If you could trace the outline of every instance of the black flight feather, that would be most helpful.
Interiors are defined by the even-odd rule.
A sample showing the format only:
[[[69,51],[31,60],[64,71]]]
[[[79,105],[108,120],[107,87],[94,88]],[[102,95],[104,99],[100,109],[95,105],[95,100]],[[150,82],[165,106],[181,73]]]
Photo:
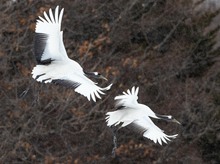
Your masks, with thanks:
[[[44,59],[46,60],[41,60],[43,54],[47,43],[46,42],[48,38],[48,35],[43,33],[35,33],[34,46],[34,53],[38,64],[42,64],[45,65],[50,64],[52,60],[50,59],[52,58]]]
[[[53,83],[57,84],[62,85],[69,88],[76,88],[80,86],[81,84],[77,82],[74,82],[69,80],[55,79],[57,80],[52,80],[52,84]]]

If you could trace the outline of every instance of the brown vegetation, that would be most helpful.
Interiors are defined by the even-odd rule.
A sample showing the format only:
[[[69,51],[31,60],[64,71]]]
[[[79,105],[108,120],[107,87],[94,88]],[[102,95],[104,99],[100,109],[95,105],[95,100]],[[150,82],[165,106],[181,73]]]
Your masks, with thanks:
[[[186,1],[180,0],[126,0],[111,1],[89,0],[80,1],[42,0],[38,1],[28,0],[22,0],[14,2],[7,0],[2,0],[0,4],[0,64],[0,159],[1,163],[113,163],[220,163],[220,90],[219,49],[213,49],[215,35],[218,30],[218,27],[203,36],[203,30],[207,27],[218,12],[206,12],[199,16],[193,14],[191,0]],[[38,15],[42,15],[43,11],[57,6],[65,7],[65,11],[62,26],[64,33],[64,42],[69,57],[77,61],[87,70],[97,70],[107,77],[114,84],[111,90],[96,103],[88,102],[87,99],[71,90],[63,87],[50,84],[41,84],[32,79],[30,74],[33,67],[36,63],[33,53],[33,45],[35,22]],[[111,130],[105,124],[105,113],[113,109],[114,103],[113,97],[133,86],[140,86],[139,101],[147,105],[157,113],[164,114],[172,114],[183,126],[158,121],[154,121],[169,134],[179,133],[179,137],[167,145],[159,146],[125,128],[120,130],[118,136],[117,158],[112,158],[111,153],[113,146]],[[102,85],[106,82],[98,81]],[[21,93],[28,89],[26,94]]]

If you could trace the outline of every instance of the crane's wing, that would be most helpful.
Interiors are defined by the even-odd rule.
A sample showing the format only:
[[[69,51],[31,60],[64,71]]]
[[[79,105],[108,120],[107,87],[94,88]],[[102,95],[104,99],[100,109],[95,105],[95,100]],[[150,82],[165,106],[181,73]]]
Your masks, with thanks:
[[[123,95],[120,95],[115,97],[116,103],[116,105],[115,105],[117,109],[121,108],[122,107],[130,107],[130,108],[134,107],[138,104],[137,99],[138,101],[138,97],[137,94],[138,96],[139,87],[135,88],[134,85],[131,90],[131,92],[128,88],[127,92],[123,92]]]
[[[88,81],[89,79],[87,78],[88,80],[85,80],[87,81],[83,83],[76,88],[75,91],[88,98],[87,99],[89,100],[89,102],[91,97],[93,101],[96,102],[96,97],[100,99],[101,99],[100,95],[98,94],[104,94],[102,95],[106,94],[102,91],[106,91],[110,89],[112,85],[111,83],[109,86],[108,86],[104,88],[102,88],[98,86],[94,83],[92,81],[92,83]]]
[[[86,97],[90,101],[91,97],[93,101],[96,102],[96,98],[102,99],[101,98],[100,94],[104,95],[105,93],[102,91],[106,91],[110,89],[112,85],[112,84],[104,88],[102,88],[98,86],[92,81],[85,76],[83,75],[72,74],[71,76],[64,77],[60,79],[55,79],[51,81],[54,83],[64,85],[67,87],[75,88],[75,92],[76,92]]]
[[[145,137],[153,141],[155,142],[153,143],[157,143],[158,142],[161,146],[162,144],[162,142],[167,143],[168,140],[169,142],[171,138],[176,138],[178,134],[172,135],[166,135],[161,129],[156,126],[148,116],[145,116],[141,118],[132,122],[131,126],[136,130],[142,133],[144,137]]]
[[[124,108],[122,109],[110,112],[107,112],[106,114],[106,118],[107,126],[111,127],[112,126],[116,126],[120,125],[120,127],[124,127],[130,124],[139,117],[141,117],[139,112],[138,111],[138,110],[130,108]]]
[[[93,101],[96,101],[96,97],[100,99],[101,99],[100,94],[105,94],[104,91],[108,90],[111,88],[112,84],[104,88],[102,88],[96,85],[96,83],[95,83],[85,76],[82,70],[83,69],[76,69],[74,68],[75,64],[69,64],[69,62],[64,62],[66,63],[60,62],[54,62],[49,65],[38,65],[33,69],[32,73],[32,77],[38,81],[38,82],[49,83],[53,83],[63,85],[70,88],[74,88],[76,92],[77,92],[86,97],[90,101],[91,97]]]
[[[37,20],[35,32],[34,49],[35,56],[38,63],[39,64],[48,64],[55,60],[64,60],[69,59],[66,52],[63,42],[63,31],[61,31],[61,23],[64,10],[65,9],[62,9],[59,14],[59,6],[57,6],[55,10],[54,16],[51,9],[49,9],[49,14],[48,16],[46,12],[44,12],[44,18],[40,17]]]

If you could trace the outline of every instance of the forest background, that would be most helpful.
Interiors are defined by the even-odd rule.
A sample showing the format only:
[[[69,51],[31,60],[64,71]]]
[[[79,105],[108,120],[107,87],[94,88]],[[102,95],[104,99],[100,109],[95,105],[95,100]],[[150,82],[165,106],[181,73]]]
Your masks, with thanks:
[[[112,163],[177,163],[181,164],[188,163],[220,163],[220,82],[219,23],[220,18],[219,1],[199,0],[91,0],[74,0],[70,1],[54,0],[1,0],[0,5],[0,153],[0,163],[7,163]],[[41,15],[50,8],[54,8],[58,5],[65,8],[62,24],[62,29],[64,33],[64,43],[69,57],[80,63],[85,70],[98,71],[108,78],[109,82],[97,81],[101,86],[106,86],[110,81],[114,83],[111,90],[100,100],[95,103],[87,101],[87,99],[71,90],[58,85],[37,83],[31,76],[31,71],[36,63],[33,51],[33,43],[36,18]],[[105,113],[114,109],[114,97],[133,86],[140,86],[139,102],[146,104],[156,113],[173,115],[182,125],[153,120],[158,126],[164,129],[166,134],[179,134],[177,138],[166,145],[160,146],[126,128],[122,129],[118,132],[118,147],[116,151],[116,158],[112,158],[111,152],[113,147],[111,130],[105,124]],[[21,94],[28,89],[27,94]]]

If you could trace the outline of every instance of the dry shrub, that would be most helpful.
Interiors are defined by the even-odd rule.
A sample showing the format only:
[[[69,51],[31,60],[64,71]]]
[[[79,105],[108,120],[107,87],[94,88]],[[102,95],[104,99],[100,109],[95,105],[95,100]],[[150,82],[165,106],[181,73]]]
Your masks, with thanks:
[[[107,1],[92,0],[82,1],[77,0],[71,1],[62,1],[58,0],[44,1],[23,0],[14,2],[5,0],[0,2],[0,22],[1,26],[0,69],[0,110],[1,114],[0,123],[0,159],[1,163],[130,163],[141,163],[146,162],[153,163],[198,163],[219,162],[219,89],[219,55],[218,50],[211,50],[214,44],[213,39],[218,28],[205,35],[201,35],[203,30],[217,13],[210,13],[200,16],[193,16],[190,1],[174,0],[135,1],[131,0]],[[73,91],[60,86],[49,84],[39,84],[30,77],[31,70],[36,63],[33,53],[33,38],[36,18],[51,7],[55,8],[58,4],[65,9],[62,26],[64,33],[64,41],[67,52],[71,58],[77,61],[87,70],[95,70],[100,72],[108,78],[110,82],[114,82],[112,89],[96,103],[91,102]],[[126,129],[119,132],[119,137],[117,153],[117,158],[112,159],[111,155],[112,145],[112,135],[105,123],[105,113],[113,108],[113,98],[124,90],[130,88],[135,85],[140,87],[139,101],[148,105],[157,113],[166,114],[171,114],[183,124],[181,126],[154,121],[170,134],[179,133],[179,137],[169,144],[163,147],[155,145],[150,141]],[[98,81],[100,85],[107,85],[103,81]],[[20,96],[27,89],[27,93]]]

